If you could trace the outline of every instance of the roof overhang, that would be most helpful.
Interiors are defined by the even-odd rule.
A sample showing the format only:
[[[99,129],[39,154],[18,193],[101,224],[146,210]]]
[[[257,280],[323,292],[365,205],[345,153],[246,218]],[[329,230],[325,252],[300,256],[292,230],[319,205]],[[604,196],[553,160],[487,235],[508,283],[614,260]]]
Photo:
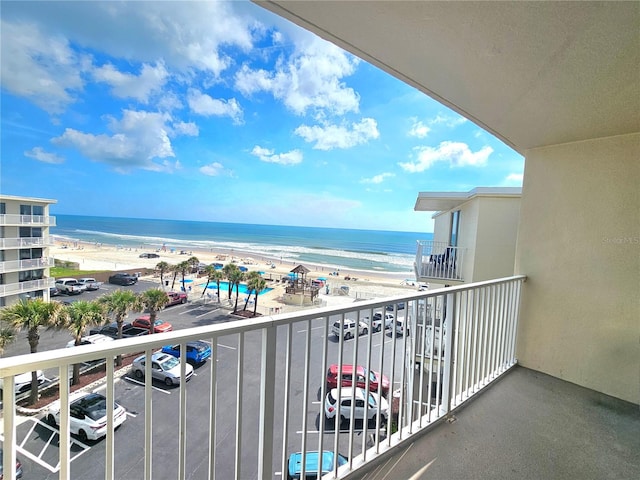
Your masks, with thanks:
[[[640,132],[640,2],[606,1],[491,2],[481,1],[341,1],[253,0],[257,4],[293,22],[378,67],[454,110],[491,133],[522,154],[532,148]]]
[[[467,192],[420,192],[416,201],[414,211],[418,211],[437,212],[453,210],[459,207],[473,198],[482,197],[520,198],[522,193],[522,189],[518,187],[479,187]]]

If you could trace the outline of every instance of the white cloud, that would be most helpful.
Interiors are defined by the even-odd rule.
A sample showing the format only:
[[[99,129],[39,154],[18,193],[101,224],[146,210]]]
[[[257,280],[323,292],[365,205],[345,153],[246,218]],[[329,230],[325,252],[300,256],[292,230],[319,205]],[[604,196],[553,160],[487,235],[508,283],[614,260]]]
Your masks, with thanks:
[[[364,118],[358,123],[336,125],[329,124],[320,126],[316,125],[312,126],[302,125],[297,128],[294,132],[308,142],[315,142],[313,148],[320,150],[330,150],[336,148],[346,149],[365,143],[372,139],[376,139],[380,136],[377,127],[377,122],[371,118]]]
[[[458,115],[446,115],[441,113],[437,113],[436,117],[430,119],[428,122],[431,125],[437,125],[442,124],[448,127],[452,128],[465,123],[468,121],[466,118]]]
[[[198,127],[195,123],[191,122],[175,122],[173,125],[173,131],[175,136],[181,135],[192,136],[199,136],[199,131]]]
[[[217,162],[216,162],[200,167],[199,171],[203,174],[209,176],[218,176],[224,173],[224,166]]]
[[[118,71],[113,65],[108,64],[95,68],[92,73],[95,80],[106,83],[112,87],[112,94],[117,97],[122,98],[133,98],[143,103],[148,103],[150,95],[161,90],[168,77],[168,73],[163,63],[159,62],[154,66],[147,64],[143,64],[139,75]]]
[[[113,135],[85,133],[68,127],[61,136],[53,139],[53,143],[60,146],[75,148],[84,156],[93,161],[106,163],[113,166],[117,171],[124,172],[136,168],[147,170],[171,172],[180,165],[165,160],[175,156],[169,137],[189,132],[192,127],[185,126],[182,122],[177,122],[177,129],[173,124],[170,114],[153,112],[124,110],[122,118],[118,120],[112,117],[108,117],[108,125]]]
[[[386,172],[385,173],[379,174],[374,176],[370,178],[365,178],[360,181],[360,183],[369,184],[378,184],[382,183],[386,178],[396,177],[394,173]]]
[[[299,150],[293,150],[287,153],[275,154],[273,150],[267,149],[256,145],[251,152],[251,154],[257,157],[264,162],[281,164],[282,165],[293,165],[301,163],[303,158],[302,152]]]
[[[66,39],[60,36],[46,36],[34,24],[12,23],[3,19],[0,23],[0,30],[2,34],[1,50],[2,64],[0,71],[0,81],[2,88],[15,95],[29,100],[49,113],[56,114],[63,112],[68,105],[75,101],[75,95],[84,88],[82,74],[90,68],[89,57],[75,53]]]
[[[419,121],[415,118],[413,118],[413,124],[411,128],[408,133],[410,137],[411,136],[419,138],[425,138],[428,134],[430,132],[430,128],[421,121]]]
[[[506,182],[510,184],[516,184],[521,185],[523,181],[523,174],[521,173],[511,173],[513,174],[509,174],[506,178]]]
[[[242,123],[243,111],[236,99],[232,98],[228,100],[222,99],[216,99],[195,89],[189,89],[187,101],[191,110],[195,113],[204,116],[227,116],[233,119],[234,123],[238,124]]]
[[[411,173],[422,172],[428,169],[437,162],[448,162],[451,167],[476,166],[484,166],[493,150],[491,147],[487,146],[476,152],[472,152],[466,143],[446,141],[442,143],[436,148],[426,146],[413,148],[417,157],[415,161],[397,164],[406,171]]]
[[[235,75],[235,87],[247,97],[262,91],[272,94],[274,98],[283,101],[287,108],[299,115],[303,115],[310,109],[325,111],[331,114],[342,115],[348,112],[357,112],[359,108],[359,96],[354,90],[343,83],[342,79],[354,73],[359,60],[334,45],[317,38],[298,52],[297,50],[289,59],[278,61],[273,72],[260,69],[254,70],[245,64]]]
[[[64,162],[64,158],[61,157],[54,153],[46,152],[40,147],[35,147],[29,151],[25,151],[24,154],[27,157],[32,158],[41,162],[52,164],[59,164]]]

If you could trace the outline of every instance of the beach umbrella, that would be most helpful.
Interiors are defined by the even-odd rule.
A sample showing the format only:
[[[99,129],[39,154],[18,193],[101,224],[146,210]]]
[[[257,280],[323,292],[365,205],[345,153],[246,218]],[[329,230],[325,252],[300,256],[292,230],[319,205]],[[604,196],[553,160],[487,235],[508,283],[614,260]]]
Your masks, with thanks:
[[[327,279],[324,277],[318,277],[318,280],[326,282]]]
[[[248,270],[248,268],[243,266],[239,266],[239,270],[243,272],[249,271]]]

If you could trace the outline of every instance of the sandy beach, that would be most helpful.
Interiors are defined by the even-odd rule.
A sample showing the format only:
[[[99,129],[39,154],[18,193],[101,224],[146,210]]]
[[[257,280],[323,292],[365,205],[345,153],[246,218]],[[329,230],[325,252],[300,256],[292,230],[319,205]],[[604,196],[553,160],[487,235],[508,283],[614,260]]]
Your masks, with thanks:
[[[282,300],[285,285],[279,281],[299,264],[277,258],[256,257],[242,251],[176,250],[126,248],[102,244],[62,241],[58,241],[50,250],[51,256],[57,260],[77,263],[81,271],[113,271],[143,269],[154,269],[157,264],[162,261],[175,265],[193,256],[205,264],[217,263],[226,264],[232,262],[249,270],[264,272],[263,276],[272,290],[260,296],[258,303],[258,312],[265,314],[269,314],[295,310],[300,308],[285,304]],[[389,296],[416,291],[418,287],[408,274],[355,272],[328,266],[304,263],[304,267],[310,270],[306,277],[308,281],[321,278],[326,279],[326,284],[320,291],[320,299],[324,305],[331,305],[349,303],[359,299]],[[201,298],[205,286],[206,276],[188,275],[191,299]],[[156,253],[160,258],[140,258],[141,253]],[[159,275],[145,276],[145,280],[157,281],[160,287]],[[241,294],[240,299],[243,303],[246,296]],[[221,301],[227,300],[225,291]],[[180,288],[177,281],[174,289]]]

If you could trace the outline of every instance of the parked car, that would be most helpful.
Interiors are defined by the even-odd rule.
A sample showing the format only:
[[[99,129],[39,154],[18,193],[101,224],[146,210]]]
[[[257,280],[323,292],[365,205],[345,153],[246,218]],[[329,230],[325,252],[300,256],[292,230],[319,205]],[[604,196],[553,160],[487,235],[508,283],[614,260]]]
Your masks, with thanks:
[[[167,292],[168,300],[166,306],[172,306],[178,304],[183,304],[187,303],[188,297],[186,293],[182,292]]]
[[[55,285],[61,293],[68,295],[76,295],[82,293],[85,289],[78,282],[76,278],[61,278],[55,280]]]
[[[106,342],[113,341],[114,339],[113,337],[102,334],[92,334],[82,337],[81,340],[80,345],[100,344]],[[67,343],[66,347],[68,348],[76,346],[75,344],[75,340],[72,340]]]
[[[159,254],[155,253],[141,253],[139,256],[139,258],[159,258],[160,256]]]
[[[49,288],[49,293],[50,297],[52,297],[59,296],[61,292],[60,291],[56,286]]]
[[[395,317],[392,313],[384,313],[384,317],[382,313],[378,312],[379,313],[374,313],[373,318],[371,322],[371,327],[373,331],[378,332],[382,330],[383,323],[385,329],[391,328],[393,324]]]
[[[126,273],[117,273],[109,277],[108,282],[111,284],[126,286],[135,284],[138,280],[138,277],[132,274]]]
[[[97,440],[105,436],[107,431],[107,400],[103,395],[96,393],[77,391],[70,395],[69,402],[70,432],[79,436],[82,441],[91,440]],[[58,426],[60,422],[60,400],[55,400],[48,408],[48,412],[46,418],[48,423],[52,426]],[[126,409],[118,404],[114,402],[114,427],[116,428],[122,425],[127,417]]]
[[[17,457],[16,460],[16,473],[15,478],[20,480],[23,476],[23,471],[21,462]],[[0,448],[0,480],[4,479],[3,475],[4,471],[3,464],[3,449]]]
[[[332,472],[334,468],[336,459],[333,451],[323,451],[321,456],[316,451],[306,452],[305,459],[305,479],[314,480],[318,477],[319,466],[323,475]],[[298,452],[290,455],[287,465],[287,480],[299,480],[302,469],[302,453]],[[344,457],[338,454],[337,459],[338,466],[346,465],[349,461]]]
[[[400,302],[398,303],[397,304],[397,310],[402,310],[405,308],[405,304],[404,302]],[[392,304],[386,306],[386,310],[391,312],[394,311],[395,306]]]
[[[160,319],[155,319],[153,329],[154,333],[161,333],[170,331],[174,330],[171,324],[167,322]],[[134,327],[150,329],[150,315],[146,314],[138,317],[131,323]]]
[[[83,278],[78,279],[78,283],[83,286],[85,290],[90,291],[94,291],[99,289],[102,283],[97,281],[95,278],[87,277]]]
[[[364,366],[358,365],[355,368],[356,387],[364,389],[366,387],[367,373],[369,377],[369,389],[374,392],[378,392],[381,383],[382,385],[382,395],[387,396],[389,390],[390,384],[388,377],[382,375],[378,372],[374,371],[368,371]],[[343,364],[341,371],[341,384],[344,388],[353,386],[354,370],[354,366],[350,364]],[[327,391],[338,387],[338,378],[339,364],[333,364],[328,368],[326,379]]]
[[[98,334],[102,334],[110,337],[116,339],[118,338],[118,327],[116,322],[112,322],[111,324],[106,325],[92,329],[90,329],[89,334],[91,335]],[[126,322],[123,323],[122,334],[123,338],[126,338],[150,334],[148,328],[141,328],[135,327],[130,323]]]
[[[355,320],[346,319],[345,318],[343,322],[339,321],[334,322],[332,329],[332,333],[339,338],[344,332],[344,338],[345,340],[361,335],[368,333],[368,324],[363,321],[357,322]]]
[[[405,319],[398,318],[397,320],[396,318],[395,324],[396,334],[401,336],[406,335],[410,335],[410,330],[408,324]]]
[[[211,347],[208,343],[201,341],[189,341],[186,343],[187,361],[192,365],[198,365],[204,363],[211,355]],[[167,345],[162,348],[162,352],[173,356],[179,359],[181,351],[181,344],[176,344],[174,345]]]
[[[367,420],[370,421],[375,419],[379,409],[381,417],[381,422],[386,423],[389,412],[388,403],[384,397],[372,392],[367,392],[361,388],[355,388],[355,393],[352,387],[341,388],[340,395],[338,399],[338,389],[336,388],[330,390],[326,397],[325,404],[325,417],[330,420],[339,417],[341,423],[351,418],[351,407],[352,395],[355,399],[354,416],[354,420],[365,420],[365,406],[368,401]]]
[[[32,372],[24,372],[26,373],[19,374],[14,377],[14,390],[15,394],[19,394],[30,390],[32,381]],[[38,370],[36,371],[38,386],[42,385],[46,379],[42,370]],[[0,378],[0,390],[3,390],[4,384],[3,380],[4,379]]]
[[[152,378],[163,381],[168,386],[177,385],[181,383],[180,361],[175,357],[166,353],[160,352],[156,352],[152,354]],[[145,374],[146,356],[142,355],[134,360],[132,364],[132,370],[135,377],[139,379],[143,379]],[[193,368],[190,364],[186,364],[186,375],[185,380],[187,381],[193,376]]]

